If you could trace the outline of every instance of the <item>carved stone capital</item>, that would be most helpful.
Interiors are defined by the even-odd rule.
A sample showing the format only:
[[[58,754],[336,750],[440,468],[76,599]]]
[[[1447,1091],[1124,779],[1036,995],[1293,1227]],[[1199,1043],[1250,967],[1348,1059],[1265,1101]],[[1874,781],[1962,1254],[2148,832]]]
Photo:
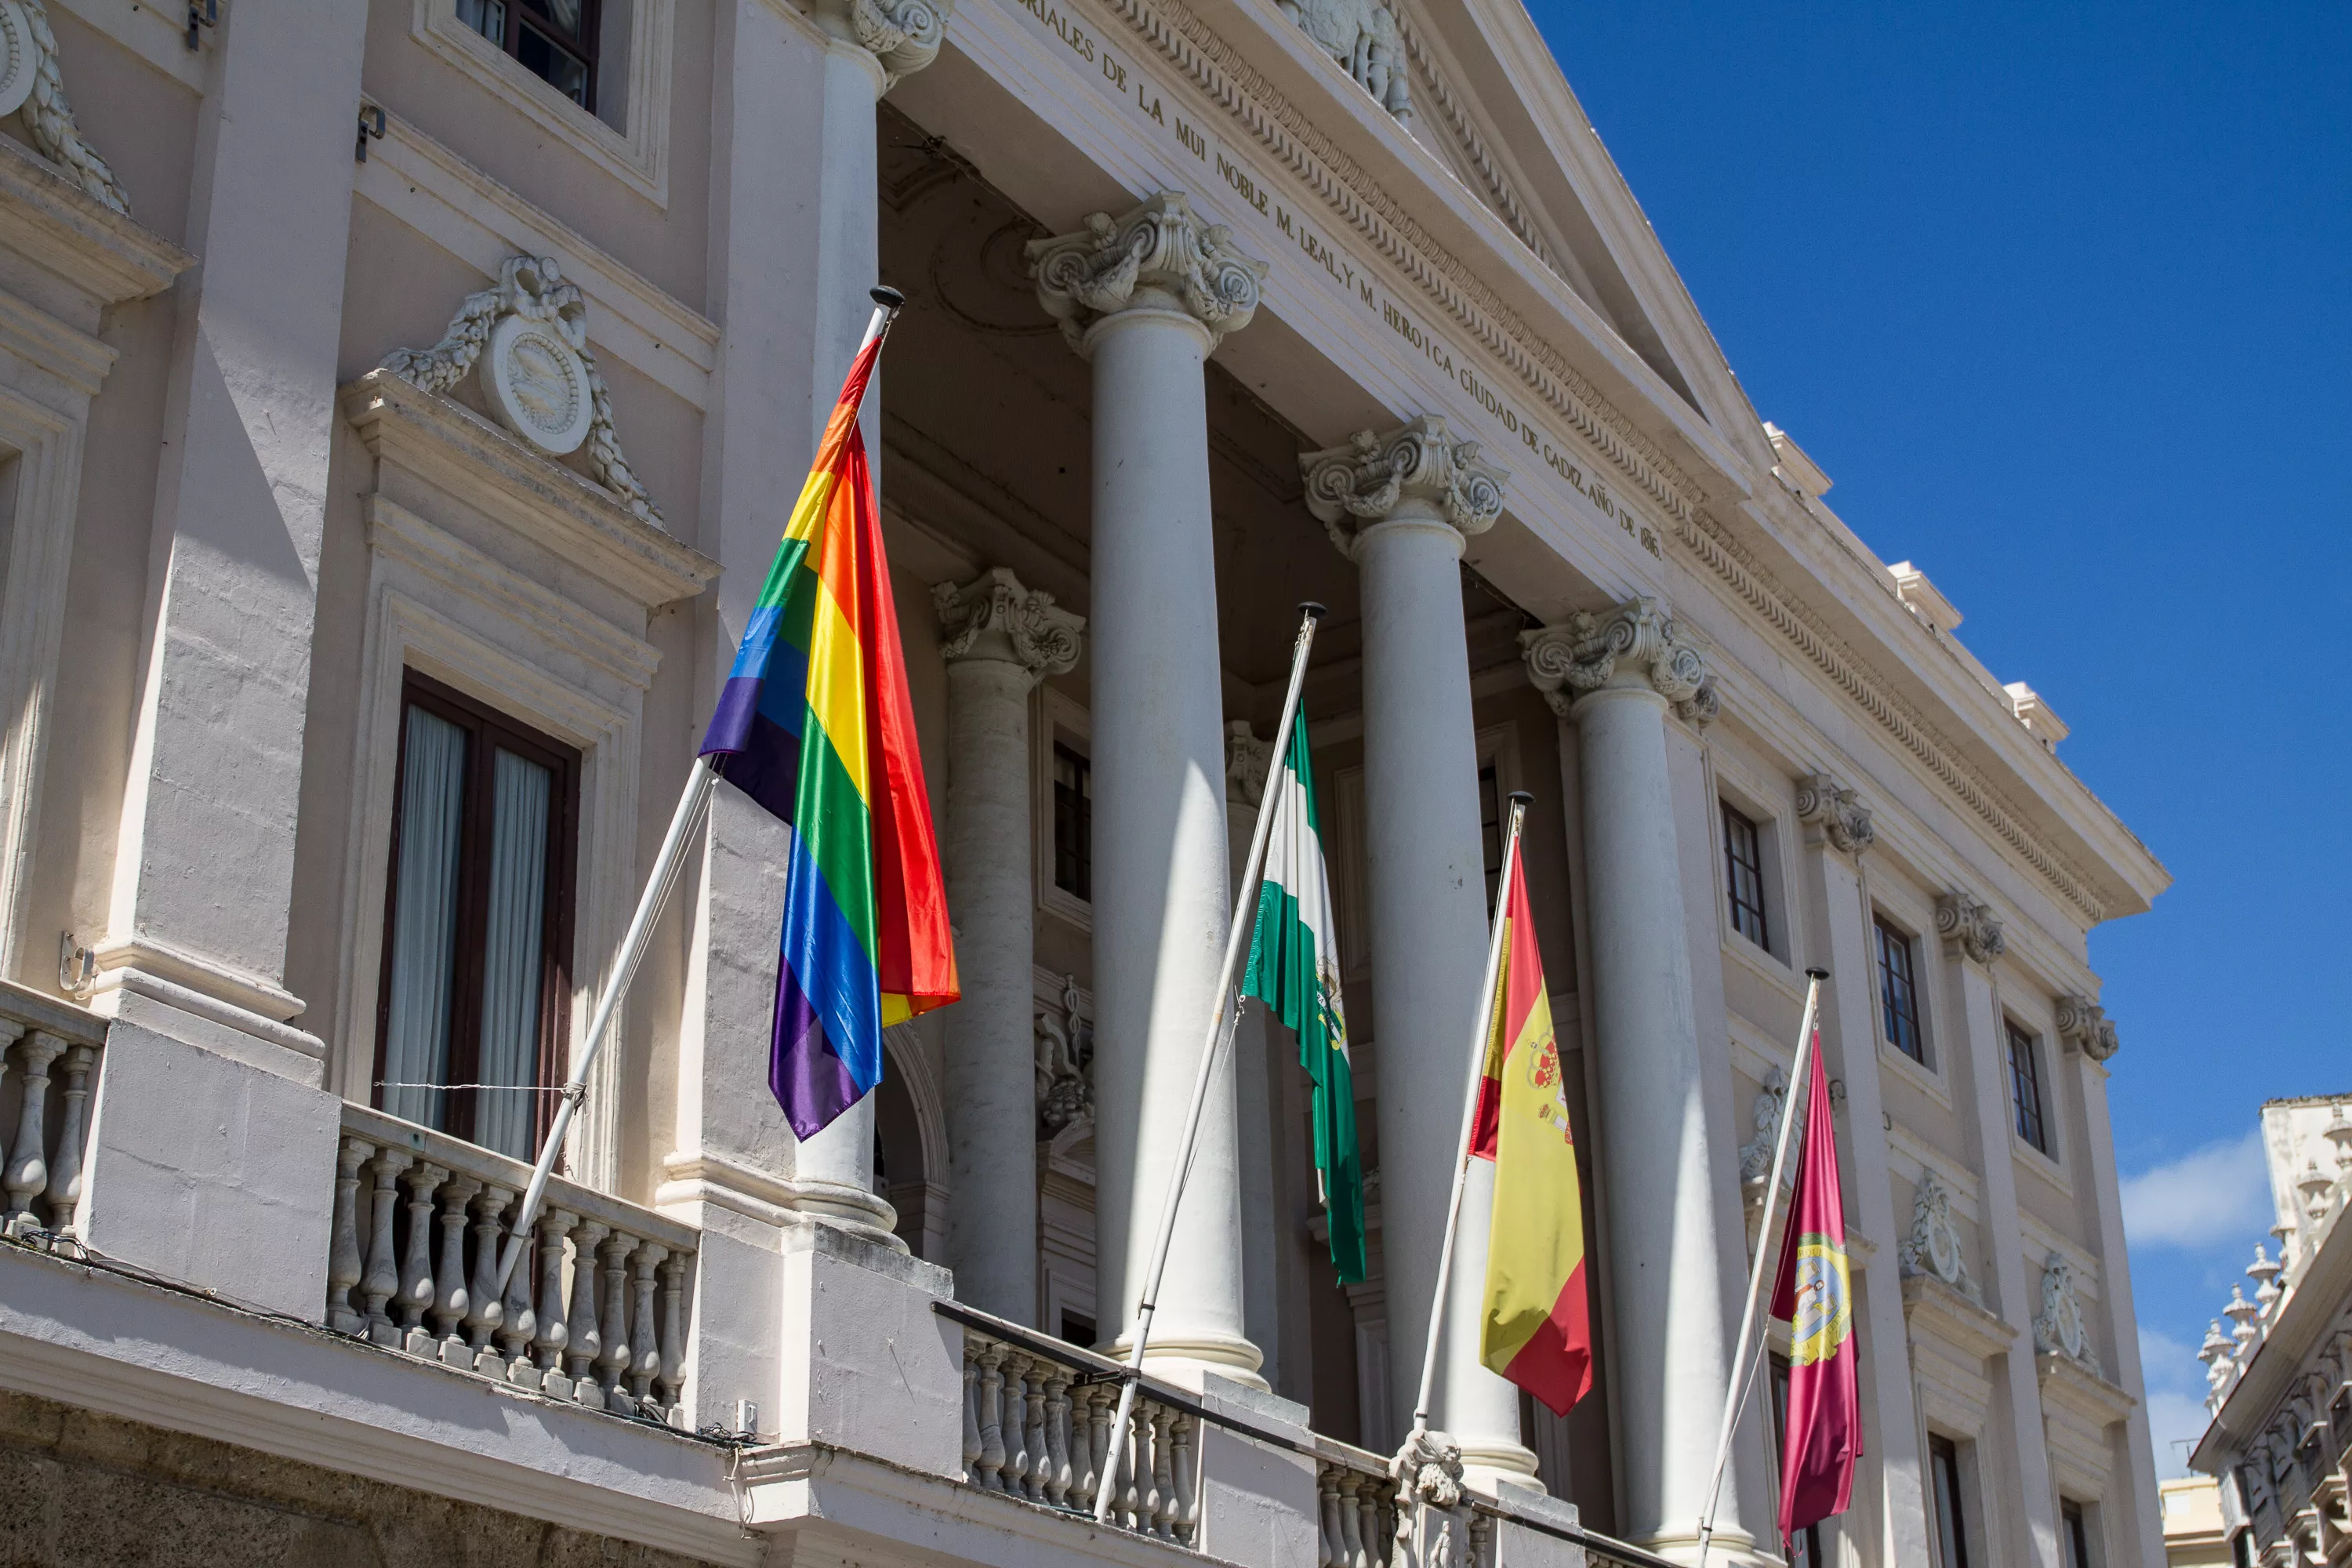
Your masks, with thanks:
[[[2069,994],[2058,998],[2054,1016],[2058,1035],[2095,1061],[2105,1062],[2113,1057],[2120,1046],[2116,1025],[2106,1017],[2103,1007],[2085,995]]]
[[[1858,855],[1868,850],[1875,841],[1870,809],[1861,804],[1855,791],[1841,786],[1831,774],[1818,773],[1798,780],[1796,799],[1797,816],[1805,826],[1808,844],[1826,844],[1842,853]]]
[[[1340,552],[1354,560],[1360,531],[1382,522],[1410,519],[1444,521],[1467,537],[1488,530],[1501,513],[1508,472],[1481,457],[1478,442],[1454,440],[1443,417],[1424,415],[1389,433],[1358,432],[1343,446],[1300,456],[1307,510],[1325,524]]]
[[[1990,964],[2006,952],[2001,923],[1990,907],[1962,891],[1953,891],[1937,900],[1935,923],[1939,936],[1975,963]]]
[[[1250,722],[1244,720],[1234,720],[1226,724],[1226,799],[1229,805],[1240,805],[1255,811],[1260,806],[1273,752],[1272,742],[1255,738]]]
[[[883,74],[883,90],[931,63],[940,53],[955,0],[821,0],[820,16],[828,32],[855,43],[874,57]]]
[[[1631,599],[1599,616],[1579,611],[1564,622],[1521,633],[1520,642],[1530,677],[1556,713],[1570,718],[1576,701],[1606,687],[1646,685],[1664,698],[1685,721],[1701,726],[1717,716],[1720,702],[1700,650],[1685,637],[1674,617],[1656,601],[1645,596]]]
[[[1066,673],[1077,661],[1086,619],[1058,607],[1052,594],[1026,588],[1010,568],[995,566],[967,585],[943,582],[933,586],[932,598],[946,635],[941,645],[941,657],[950,663],[968,658],[998,660],[1020,665],[1037,677]]]
[[[1246,325],[1257,307],[1268,265],[1238,250],[1226,226],[1202,224],[1181,192],[1160,192],[1118,219],[1104,212],[1088,216],[1083,231],[1029,242],[1026,251],[1041,307],[1059,323],[1073,347],[1086,353],[1089,329],[1107,318],[1134,308],[1177,311],[1189,316],[1205,331],[1212,352],[1225,334]]]

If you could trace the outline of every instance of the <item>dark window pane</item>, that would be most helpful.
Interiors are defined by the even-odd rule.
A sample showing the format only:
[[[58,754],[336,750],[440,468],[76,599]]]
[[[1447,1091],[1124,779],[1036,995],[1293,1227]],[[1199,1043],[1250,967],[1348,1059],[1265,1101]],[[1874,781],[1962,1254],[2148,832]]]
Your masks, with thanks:
[[[2011,1023],[2006,1026],[2017,1133],[2028,1144],[2045,1154],[2050,1152],[2039,1073],[2039,1048],[2036,1037]]]
[[[1487,760],[1479,767],[1478,781],[1486,905],[1490,916],[1496,905],[1503,860],[1505,830],[1496,764]]]
[[[1956,1445],[1948,1436],[1929,1435],[1929,1457],[1936,1515],[1935,1521],[1941,1557],[1940,1568],[1969,1568],[1964,1518],[1962,1482]]]
[[[503,46],[507,30],[507,0],[457,0],[457,16],[459,20],[493,42]]]
[[[1910,1058],[1924,1064],[1924,1046],[1919,1025],[1912,940],[1881,917],[1875,922],[1884,1035],[1887,1041]]]
[[[1082,900],[1091,900],[1091,816],[1090,765],[1087,760],[1058,742],[1054,749],[1054,879],[1055,887]]]
[[[523,65],[577,104],[587,107],[589,71],[586,63],[535,26],[527,22],[520,29],[514,53]]]
[[[1721,807],[1725,837],[1728,911],[1732,927],[1757,945],[1769,950],[1769,945],[1761,879],[1760,835],[1755,825],[1726,803]]]
[[[2093,1568],[2093,1560],[2090,1554],[2085,1515],[2082,1505],[2072,1500],[2062,1500],[2062,1531],[2066,1556],[2064,1568]]]

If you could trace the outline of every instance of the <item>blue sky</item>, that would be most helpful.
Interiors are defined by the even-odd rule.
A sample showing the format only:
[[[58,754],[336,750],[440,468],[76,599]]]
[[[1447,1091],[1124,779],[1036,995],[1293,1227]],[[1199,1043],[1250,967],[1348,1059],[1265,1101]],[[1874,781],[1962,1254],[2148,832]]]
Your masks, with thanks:
[[[2177,877],[2152,913],[2095,931],[2090,949],[2125,1044],[2109,1085],[2160,1468],[2179,1472],[2170,1440],[2202,1429],[2197,1343],[2269,1222],[2258,1154],[2248,1141],[2263,1098],[2352,1091],[2347,798],[2352,543],[2352,6],[1648,3],[1611,8],[1528,0],[1539,25],[1762,416],[1785,427],[1837,482],[1828,500],[1885,560],[1916,560],[1967,617],[1960,637],[2002,679],[2030,681],[2074,730],[2062,752]]]

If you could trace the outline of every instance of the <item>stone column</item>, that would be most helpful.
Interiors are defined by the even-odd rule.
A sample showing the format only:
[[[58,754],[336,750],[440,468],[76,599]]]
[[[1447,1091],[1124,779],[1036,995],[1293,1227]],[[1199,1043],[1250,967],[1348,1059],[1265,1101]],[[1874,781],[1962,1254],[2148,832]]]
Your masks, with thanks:
[[[948,664],[947,815],[943,853],[963,996],[944,1013],[946,1111],[950,1142],[950,1202],[945,1261],[956,1276],[959,1298],[988,1312],[1036,1326],[1038,1200],[1036,1076],[1033,1021],[1034,882],[1030,696],[1039,679],[1075,668],[1084,621],[1056,606],[1051,595],[1025,588],[1009,568],[997,567],[966,585],[940,583],[932,593],[945,634],[941,651]]]
[[[1223,722],[1203,372],[1206,356],[1255,312],[1265,264],[1240,254],[1223,227],[1202,224],[1181,194],[1160,193],[1118,219],[1096,213],[1082,233],[1033,242],[1029,249],[1040,302],[1093,367],[1092,677],[1098,1321],[1106,1337],[1125,1340],[1137,1310],[1199,1063],[1229,919]],[[1261,1356],[1244,1332],[1234,1080],[1229,1058],[1210,1100],[1154,1327],[1155,1367],[1192,1383],[1208,1371],[1255,1382]]]
[[[1475,745],[1460,570],[1465,537],[1486,531],[1501,513],[1506,473],[1480,457],[1477,443],[1454,441],[1442,417],[1422,416],[1390,433],[1359,432],[1343,447],[1301,456],[1307,505],[1361,573],[1368,871],[1377,1041],[1383,1249],[1391,1352],[1391,1413],[1399,1432],[1411,1427],[1441,1249],[1487,934]],[[1480,1364],[1478,1346],[1491,1194],[1491,1166],[1477,1162],[1465,1200],[1432,1421],[1459,1443],[1470,1471],[1532,1479],[1536,1457],[1520,1440],[1517,1390]]]
[[[1717,1192],[1708,1133],[1665,738],[1669,712],[1692,724],[1712,718],[1717,701],[1701,657],[1659,603],[1637,596],[1599,616],[1584,614],[1522,636],[1529,673],[1556,711],[1577,724],[1580,763],[1600,1092],[1599,1179],[1613,1252],[1611,1274],[1627,1536],[1677,1559],[1692,1555],[1707,1496],[1743,1281],[1725,1278],[1718,1238],[1741,1222],[1737,1191]],[[1717,1541],[1735,1552],[1755,1544],[1727,1523],[1742,1517],[1735,1467],[1724,1484]]]
[[[1296,1133],[1284,1127],[1277,1110],[1281,1053],[1296,1057],[1294,1037],[1273,1019],[1262,1001],[1246,1002],[1237,1021],[1233,1047],[1235,1073],[1245,1331],[1262,1354],[1261,1374],[1277,1390],[1283,1386],[1280,1352],[1285,1221],[1282,1185],[1276,1167],[1277,1153]],[[1226,814],[1229,874],[1237,886],[1257,823],[1273,743],[1256,738],[1248,721],[1236,720],[1226,725]]]

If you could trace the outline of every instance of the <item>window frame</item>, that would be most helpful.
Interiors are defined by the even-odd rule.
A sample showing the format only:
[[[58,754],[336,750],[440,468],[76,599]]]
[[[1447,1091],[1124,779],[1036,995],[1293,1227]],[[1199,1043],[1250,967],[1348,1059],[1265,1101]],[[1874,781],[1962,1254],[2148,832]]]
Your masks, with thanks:
[[[1724,846],[1723,852],[1726,885],[1726,913],[1733,931],[1765,953],[1772,952],[1767,879],[1765,869],[1767,833],[1765,827],[1727,799],[1717,798]],[[1743,921],[1743,913],[1752,917],[1753,931]],[[1743,873],[1749,886],[1743,891]],[[1746,856],[1741,853],[1743,837]]]
[[[2012,1109],[2011,1128],[2018,1139],[2037,1152],[2054,1161],[2057,1153],[2051,1112],[2050,1095],[2043,1070],[2045,1059],[2041,1035],[2009,1016],[2002,1017],[2004,1047],[2007,1058]]]
[[[2066,1558],[2065,1568],[2100,1568],[2102,1559],[2096,1549],[2095,1514],[2093,1506],[2073,1498],[2062,1496],[2060,1501],[2061,1548]]]
[[[504,18],[501,38],[483,37],[562,97],[592,116],[597,116],[604,0],[579,0],[583,17],[578,47],[557,38],[551,27],[531,25],[525,12],[540,9],[540,0],[482,0],[482,4],[501,5]],[[521,55],[520,45],[526,26],[544,37],[554,49],[577,60],[584,69],[583,97],[575,100],[553,80],[533,69]]]
[[[1967,1492],[1968,1478],[1961,1440],[1940,1432],[1930,1431],[1927,1436],[1928,1493],[1937,1568],[1969,1568]]]
[[[1919,940],[1882,910],[1873,910],[1874,974],[1879,993],[1880,1040],[1920,1067],[1932,1069],[1921,1005]],[[1890,939],[1903,958],[1901,977],[1902,1004],[1897,1007],[1896,977],[1889,962]],[[1907,1047],[1894,1026],[1898,1020],[1908,1025],[1911,1041]]]
[[[1050,884],[1062,894],[1091,907],[1092,829],[1091,757],[1057,738],[1050,741],[1049,754],[1052,765],[1047,781],[1052,840],[1048,847]],[[1072,844],[1067,852],[1075,867],[1075,886],[1063,880],[1064,791],[1060,770],[1066,758],[1074,766],[1076,783],[1071,789],[1072,815],[1077,818]]]
[[[542,918],[538,1046],[533,1074],[541,1088],[561,1084],[568,1066],[580,826],[582,757],[577,751],[491,706],[409,667],[403,669],[393,761],[394,775],[369,1100],[373,1109],[383,1110],[391,1011],[405,789],[409,710],[415,706],[467,731],[467,749],[458,855],[460,887],[454,949],[446,1079],[450,1083],[478,1082],[489,859],[487,842],[492,807],[491,781],[497,750],[503,749],[551,771]],[[441,1131],[472,1142],[480,1090],[446,1093]],[[543,1139],[553,1117],[552,1096],[534,1096],[533,1141]]]

